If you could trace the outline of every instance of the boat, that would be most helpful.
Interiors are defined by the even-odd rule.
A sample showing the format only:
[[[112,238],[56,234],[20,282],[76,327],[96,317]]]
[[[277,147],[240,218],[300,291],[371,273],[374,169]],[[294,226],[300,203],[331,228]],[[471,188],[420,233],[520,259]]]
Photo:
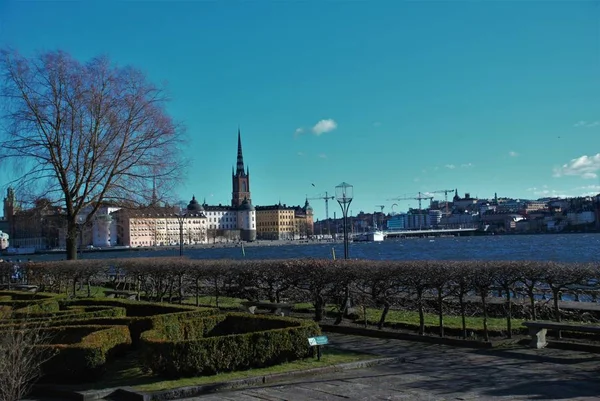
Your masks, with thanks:
[[[353,239],[354,242],[379,242],[384,241],[385,237],[385,233],[382,231],[378,230],[374,230],[369,232],[363,233],[356,235]]]
[[[3,254],[8,256],[17,255],[28,255],[35,254],[36,250],[36,248],[32,247],[19,247],[17,248],[13,247],[9,247],[2,251]]]

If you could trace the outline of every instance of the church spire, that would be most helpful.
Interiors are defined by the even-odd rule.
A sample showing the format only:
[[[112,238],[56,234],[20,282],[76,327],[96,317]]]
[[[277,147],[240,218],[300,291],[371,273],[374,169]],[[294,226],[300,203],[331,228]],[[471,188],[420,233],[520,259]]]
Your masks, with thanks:
[[[154,207],[158,206],[158,199],[156,189],[156,176],[154,176],[153,179],[153,186],[152,193],[151,206],[155,206]]]
[[[241,140],[241,135],[239,127],[238,128],[238,143],[237,158],[237,162],[236,175],[244,174],[244,167],[243,156]]]

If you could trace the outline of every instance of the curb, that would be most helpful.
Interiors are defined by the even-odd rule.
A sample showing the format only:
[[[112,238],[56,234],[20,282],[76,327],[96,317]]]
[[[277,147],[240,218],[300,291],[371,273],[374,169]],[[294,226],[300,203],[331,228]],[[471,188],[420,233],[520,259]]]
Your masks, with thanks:
[[[220,382],[203,385],[183,387],[167,390],[152,392],[137,391],[130,387],[111,389],[106,389],[99,391],[72,392],[56,389],[54,393],[70,400],[87,401],[99,400],[110,396],[110,400],[127,401],[165,401],[192,397],[215,392],[240,388],[263,385],[289,379],[346,370],[370,367],[402,360],[396,357],[387,357],[346,363],[304,370],[300,370],[268,375],[263,375],[230,381]]]

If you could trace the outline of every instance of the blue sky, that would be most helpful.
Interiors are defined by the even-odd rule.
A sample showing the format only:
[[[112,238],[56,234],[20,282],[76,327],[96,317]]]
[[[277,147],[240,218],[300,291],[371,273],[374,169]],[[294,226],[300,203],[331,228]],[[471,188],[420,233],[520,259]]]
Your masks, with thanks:
[[[346,181],[354,185],[353,213],[375,211],[375,205],[399,205],[396,211],[418,206],[416,201],[392,202],[389,198],[451,188],[480,197],[506,196],[519,198],[600,193],[600,3],[577,1],[227,1],[0,1],[0,46],[11,46],[28,55],[41,50],[63,49],[82,61],[103,53],[119,64],[131,64],[145,71],[154,82],[166,82],[172,99],[168,111],[187,127],[188,145],[186,151],[192,163],[179,190],[179,198],[206,197],[208,202],[228,204],[231,198],[231,167],[235,164],[238,123],[242,133],[245,161],[250,166],[252,199],[258,205],[278,203],[299,204]],[[317,217],[324,218],[324,201],[312,201]],[[339,210],[337,204],[330,204],[330,215]]]

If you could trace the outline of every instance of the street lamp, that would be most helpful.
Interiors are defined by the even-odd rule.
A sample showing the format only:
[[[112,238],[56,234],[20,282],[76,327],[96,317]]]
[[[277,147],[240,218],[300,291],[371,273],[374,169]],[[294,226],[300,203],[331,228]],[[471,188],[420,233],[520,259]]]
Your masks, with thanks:
[[[344,245],[344,259],[348,259],[348,235],[347,220],[348,210],[353,198],[353,186],[345,182],[343,182],[335,187],[336,195],[336,199],[340,205],[343,215],[343,223]]]
[[[77,224],[79,240],[79,257],[81,258],[83,250],[82,251],[83,243],[83,226],[85,222],[86,218],[82,215],[78,215],[77,218]]]
[[[180,245],[179,254],[181,256],[183,256],[183,231],[184,221],[187,214],[187,209],[181,206],[180,207],[179,213],[175,214],[177,220],[179,224],[179,232],[180,236],[179,245]]]

